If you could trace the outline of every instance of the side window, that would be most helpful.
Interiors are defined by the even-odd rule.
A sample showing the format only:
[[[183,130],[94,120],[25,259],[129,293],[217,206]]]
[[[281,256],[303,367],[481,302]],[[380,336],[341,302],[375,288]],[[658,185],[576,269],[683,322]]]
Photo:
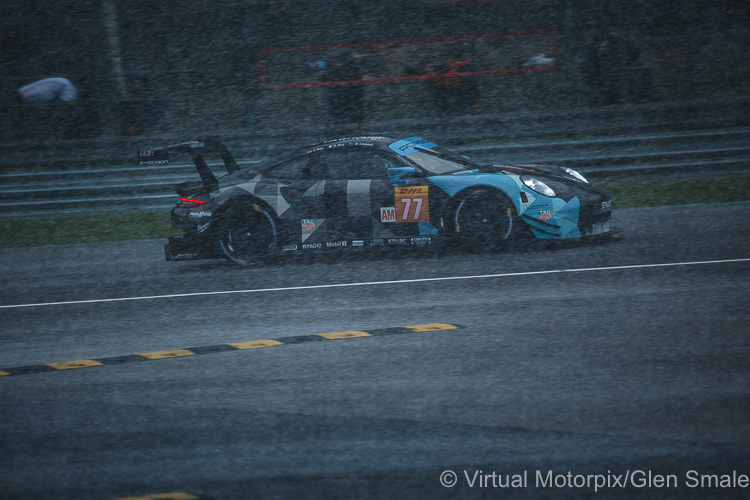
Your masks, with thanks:
[[[373,148],[342,151],[333,151],[329,152],[324,155],[328,166],[329,178],[334,179],[348,180],[386,178],[388,168],[394,166],[390,161],[373,150]]]
[[[274,179],[290,179],[301,178],[305,173],[308,163],[308,159],[307,155],[302,157],[296,158],[285,162],[273,167],[265,172],[265,176]]]

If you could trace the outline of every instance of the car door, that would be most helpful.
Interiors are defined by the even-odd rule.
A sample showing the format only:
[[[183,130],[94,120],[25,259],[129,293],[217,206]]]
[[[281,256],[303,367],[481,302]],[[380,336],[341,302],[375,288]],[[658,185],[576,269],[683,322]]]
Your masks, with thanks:
[[[318,241],[324,241],[328,239],[325,233],[324,225],[326,217],[326,210],[323,197],[326,182],[327,170],[309,154],[304,154],[292,159],[288,159],[265,172],[266,189],[278,191],[277,214],[293,234],[293,240],[301,243],[304,247]]]
[[[321,159],[325,162],[328,174],[322,199],[326,212],[330,234],[334,239],[351,240],[360,240],[372,238],[373,227],[371,201],[371,191],[377,176],[376,168],[377,160],[371,155],[371,151],[362,148],[350,147],[350,148],[321,152]]]
[[[323,154],[328,167],[329,179],[325,184],[324,204],[331,223],[329,227],[335,236],[345,239],[358,240],[388,239],[437,233],[430,222],[429,183],[412,169],[408,178],[393,179],[389,177],[389,169],[405,166],[372,147],[356,147],[347,149],[329,151]]]

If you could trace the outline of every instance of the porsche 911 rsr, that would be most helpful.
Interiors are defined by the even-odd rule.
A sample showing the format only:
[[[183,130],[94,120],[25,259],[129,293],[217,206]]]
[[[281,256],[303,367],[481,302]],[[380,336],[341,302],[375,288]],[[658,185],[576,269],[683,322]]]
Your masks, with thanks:
[[[612,197],[589,184],[578,172],[565,167],[530,165],[481,165],[417,136],[403,139],[362,136],[334,140],[307,147],[242,169],[220,141],[191,141],[138,153],[142,164],[168,163],[170,153],[190,154],[202,179],[177,185],[179,200],[171,213],[172,224],[184,233],[170,238],[165,250],[167,260],[176,260],[224,257],[240,265],[257,264],[273,254],[362,247],[417,246],[448,242],[495,248],[521,236],[545,240],[560,240],[610,235],[616,231],[611,228]],[[219,153],[228,173],[217,178],[205,162],[204,154]]]

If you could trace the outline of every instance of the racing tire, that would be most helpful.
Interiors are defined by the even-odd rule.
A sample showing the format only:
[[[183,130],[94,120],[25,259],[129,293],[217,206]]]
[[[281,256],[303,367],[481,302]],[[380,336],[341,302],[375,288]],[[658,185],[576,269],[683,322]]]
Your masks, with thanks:
[[[514,230],[514,209],[510,200],[503,195],[484,190],[480,190],[472,192],[461,198],[456,207],[454,215],[454,220],[456,235],[461,245],[471,245],[472,249],[487,248],[493,249],[501,246],[512,237]]]
[[[265,262],[275,250],[278,242],[278,228],[275,218],[269,210],[261,205],[249,203],[240,203],[231,207],[223,214],[219,240],[219,245],[227,259],[237,264],[244,266],[256,265]]]

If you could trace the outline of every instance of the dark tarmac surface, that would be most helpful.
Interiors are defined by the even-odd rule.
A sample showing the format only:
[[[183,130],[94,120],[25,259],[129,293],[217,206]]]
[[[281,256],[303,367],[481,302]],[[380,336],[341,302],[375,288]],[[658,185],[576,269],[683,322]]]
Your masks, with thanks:
[[[421,498],[638,496],[660,498],[747,497],[749,487],[738,487],[750,473],[750,292],[750,256],[750,204],[616,210],[614,224],[625,229],[618,238],[598,244],[514,248],[494,254],[467,252],[282,259],[265,269],[241,269],[222,261],[166,263],[159,240],[3,250],[0,301],[0,307],[0,369],[256,340],[433,323],[460,324],[460,329],[311,342],[117,365],[0,377],[0,498],[119,498],[180,491],[201,498]],[[449,489],[441,485],[441,473],[455,471],[458,484]],[[281,288],[380,282],[398,283],[292,289]]]

